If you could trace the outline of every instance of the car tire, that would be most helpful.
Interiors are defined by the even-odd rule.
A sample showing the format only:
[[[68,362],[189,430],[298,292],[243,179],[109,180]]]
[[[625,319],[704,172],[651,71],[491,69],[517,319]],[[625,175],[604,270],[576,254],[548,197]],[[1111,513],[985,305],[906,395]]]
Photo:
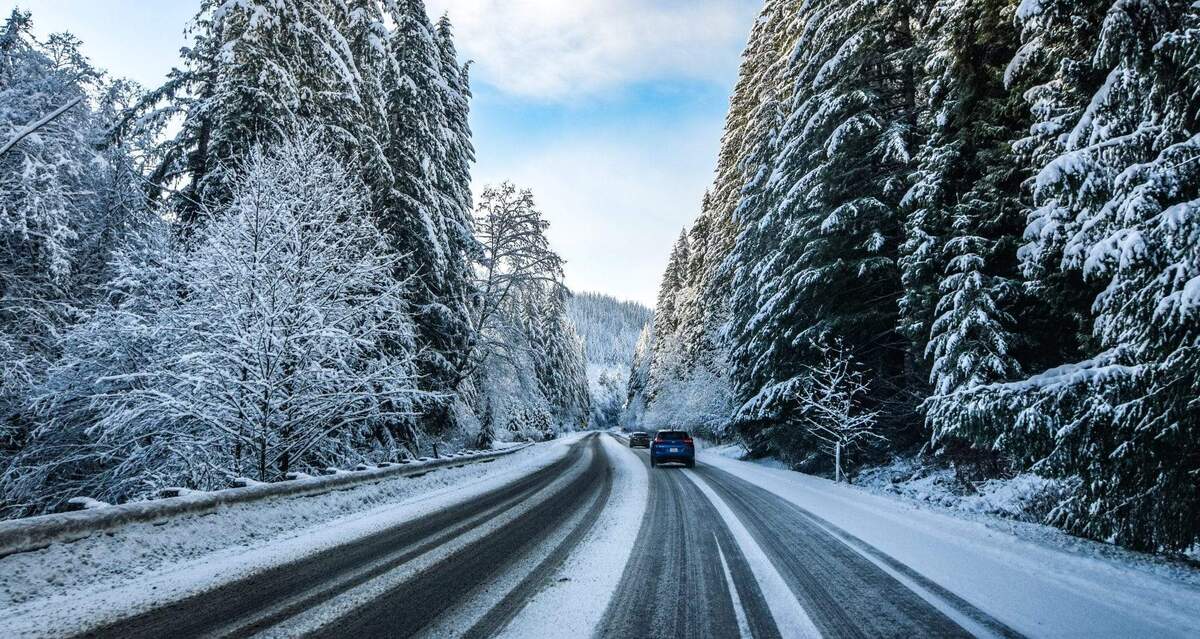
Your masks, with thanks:
[[[695,462],[694,460],[690,460],[686,462],[686,467],[689,468],[694,468],[695,466]]]
[[[653,468],[657,466],[656,462],[652,457],[650,460],[650,464],[651,468]]]

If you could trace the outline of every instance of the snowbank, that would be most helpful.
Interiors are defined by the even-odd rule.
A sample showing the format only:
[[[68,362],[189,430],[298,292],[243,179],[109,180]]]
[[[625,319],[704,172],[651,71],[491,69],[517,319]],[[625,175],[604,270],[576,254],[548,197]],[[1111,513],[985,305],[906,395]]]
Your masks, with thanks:
[[[521,611],[499,635],[506,638],[539,637],[589,637],[598,625],[619,583],[635,544],[648,503],[649,484],[646,467],[639,457],[612,437],[603,437],[601,441],[614,470],[614,484],[608,504],[586,537],[557,571],[556,579],[529,601]]]
[[[325,476],[318,477],[296,474],[296,479],[275,483],[242,482],[243,486],[210,492],[175,490],[176,496],[153,501],[135,502],[113,506],[90,499],[80,500],[81,510],[0,522],[0,558],[12,554],[42,548],[57,542],[69,542],[134,523],[159,523],[180,516],[205,514],[227,506],[278,497],[294,497],[320,494],[363,484],[425,473],[436,468],[489,460],[512,453],[521,446],[492,451],[474,451],[432,460],[367,468],[360,471],[342,471],[330,468]]]
[[[992,479],[975,482],[968,488],[963,486],[951,468],[927,468],[916,459],[899,457],[886,465],[863,470],[855,478],[855,485],[873,493],[898,496],[908,500],[929,504],[966,514],[992,515],[1029,523],[1038,523],[1044,520],[1047,513],[1061,499],[1064,488],[1061,482],[1031,473],[1024,473],[1009,479]]]

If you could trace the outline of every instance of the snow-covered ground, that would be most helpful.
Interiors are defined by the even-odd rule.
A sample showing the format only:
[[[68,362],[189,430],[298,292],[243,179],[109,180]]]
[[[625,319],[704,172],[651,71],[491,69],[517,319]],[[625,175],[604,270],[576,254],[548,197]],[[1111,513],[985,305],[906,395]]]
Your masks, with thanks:
[[[855,484],[874,493],[897,495],[905,499],[932,504],[963,513],[993,515],[1025,522],[1038,523],[1062,494],[1060,482],[1030,473],[1024,473],[1008,479],[993,479],[975,482],[966,491],[951,468],[927,468],[914,458],[897,457],[889,464],[864,470],[855,477]]]
[[[573,435],[484,463],[435,470],[418,477],[403,477],[314,496],[276,499],[233,506],[208,515],[180,518],[163,525],[135,524],[107,534],[0,558],[0,626],[9,635],[67,633],[85,623],[120,617],[218,586],[263,569],[343,543],[472,498],[560,460],[579,435]]]
[[[934,507],[779,468],[732,459],[738,452],[725,447],[700,451],[700,462],[720,468],[782,497],[897,560],[1021,632],[1034,636],[1200,636],[1200,571],[1191,566],[1072,537],[1050,527],[1007,520],[980,512],[968,515]]]

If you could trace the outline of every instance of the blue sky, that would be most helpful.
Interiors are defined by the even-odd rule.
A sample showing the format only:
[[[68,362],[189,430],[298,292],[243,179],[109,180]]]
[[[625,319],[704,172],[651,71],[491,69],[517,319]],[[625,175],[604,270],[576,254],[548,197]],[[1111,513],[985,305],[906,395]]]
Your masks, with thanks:
[[[506,178],[531,189],[551,224],[551,242],[566,259],[567,285],[652,304],[669,249],[679,230],[695,216],[715,162],[723,120],[743,44],[760,4],[759,0],[426,0],[431,15],[449,14],[455,26],[460,56],[474,61],[472,123],[478,159],[474,174],[477,188]],[[85,42],[85,51],[97,65],[150,86],[158,84],[178,58],[184,28],[199,4],[198,0],[18,0],[19,5],[32,11],[39,34],[69,29]]]

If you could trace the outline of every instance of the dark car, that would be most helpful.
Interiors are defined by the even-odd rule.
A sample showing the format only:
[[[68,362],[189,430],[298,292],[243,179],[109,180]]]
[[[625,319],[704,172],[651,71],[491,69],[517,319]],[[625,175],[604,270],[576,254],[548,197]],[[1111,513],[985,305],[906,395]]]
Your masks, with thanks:
[[[650,447],[650,462],[652,467],[665,463],[681,463],[690,468],[695,466],[695,449],[693,440],[688,432],[676,430],[664,430],[658,432]]]
[[[637,447],[650,448],[650,442],[651,442],[649,434],[644,432],[634,432],[629,435],[629,447],[633,448]]]

